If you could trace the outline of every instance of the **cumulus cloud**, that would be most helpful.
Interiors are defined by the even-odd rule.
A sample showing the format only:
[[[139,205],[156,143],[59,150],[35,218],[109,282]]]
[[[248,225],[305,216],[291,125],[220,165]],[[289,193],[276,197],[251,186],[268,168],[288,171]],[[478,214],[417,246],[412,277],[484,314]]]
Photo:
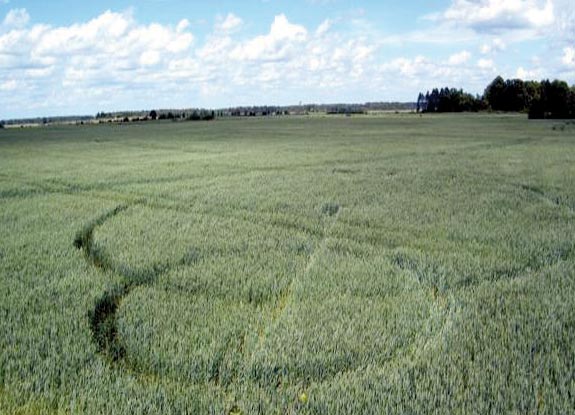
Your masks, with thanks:
[[[387,73],[395,73],[406,77],[413,78],[426,71],[435,69],[431,61],[423,56],[418,56],[414,58],[401,57],[394,59],[388,62],[384,63],[381,67],[382,72]]]
[[[147,25],[139,24],[129,12],[120,13],[108,11],[86,22],[54,27],[43,24],[29,25],[30,16],[22,9],[8,12],[2,24],[4,30],[0,32],[0,69],[10,80],[3,82],[0,91],[0,100],[20,100],[23,108],[34,108],[40,105],[51,108],[72,104],[76,100],[80,103],[86,102],[89,96],[113,97],[123,90],[127,94],[146,83],[157,82],[160,74],[165,71],[170,61],[189,53],[195,37],[188,31],[189,23],[184,20],[175,26],[152,24]],[[18,97],[1,95],[12,91],[17,87],[19,92]],[[33,97],[35,102],[24,101]]]
[[[140,57],[139,61],[142,66],[152,66],[157,64],[160,62],[161,58],[160,52],[156,50],[149,50],[144,52],[143,52]]]
[[[316,35],[320,36],[324,34],[329,31],[330,27],[331,27],[332,23],[330,19],[326,19],[320,24],[316,30]]]
[[[449,8],[442,13],[436,16],[436,18],[462,26],[468,26],[479,32],[489,32],[519,29],[539,29],[551,25],[555,19],[554,6],[552,0],[453,0]]]
[[[290,53],[294,51],[294,44],[302,42],[306,40],[308,33],[305,27],[300,25],[290,23],[285,15],[282,14],[275,17],[274,21],[271,26],[269,34],[256,37],[242,44],[235,48],[231,55],[232,58],[238,60],[279,60],[286,59]]]
[[[6,103],[3,108],[49,109],[51,113],[63,108],[62,112],[93,112],[110,109],[191,106],[211,106],[291,103],[310,98],[318,101],[412,99],[420,91],[439,86],[461,87],[479,93],[495,74],[502,55],[495,52],[506,50],[515,53],[507,36],[491,33],[477,39],[474,29],[467,27],[455,33],[452,23],[440,24],[440,30],[430,34],[424,32],[398,35],[395,40],[370,31],[368,36],[357,23],[327,19],[315,27],[307,27],[283,14],[270,18],[270,25],[259,33],[249,34],[242,30],[243,20],[232,13],[215,18],[211,31],[203,36],[200,45],[195,41],[190,20],[184,19],[168,24],[138,22],[131,13],[107,11],[88,21],[62,26],[31,24],[27,12],[18,11],[4,17],[0,34],[0,102]],[[562,45],[554,51],[554,61],[565,72],[545,73],[539,64],[526,65],[536,69],[518,68],[520,61],[511,66],[501,66],[508,71],[527,76],[536,72],[548,77],[563,73],[573,73],[575,54],[572,44]],[[417,54],[398,56],[402,50],[397,45],[442,42],[456,38],[460,45],[446,57],[434,57],[427,49]],[[527,0],[518,10],[525,24],[536,27],[524,10],[543,10],[546,4]],[[504,0],[495,15],[504,15],[517,6],[510,0]],[[469,7],[471,0],[454,0],[451,6]],[[473,2],[478,7],[495,4],[486,0]],[[482,20],[468,16],[467,24]],[[476,51],[478,60],[473,56],[471,47]]]
[[[519,67],[516,72],[515,75],[516,78],[526,80],[536,80],[541,79],[542,75],[540,69],[526,69],[522,67]]]
[[[492,59],[488,59],[482,58],[477,61],[477,67],[481,69],[481,70],[492,71],[495,69],[494,61]]]
[[[216,25],[216,30],[224,32],[229,32],[237,29],[243,24],[243,20],[237,16],[230,12],[225,18],[220,18]]]
[[[428,56],[420,55],[413,57],[403,57],[392,59],[381,65],[375,78],[378,79],[378,86],[386,91],[412,90],[416,87],[416,92],[425,91],[440,87],[450,87],[463,88],[470,93],[482,93],[485,87],[494,77],[494,62],[481,62],[484,68],[479,68],[477,64],[470,64],[472,56],[470,52],[463,51],[452,55],[445,61],[439,60]],[[448,64],[451,57],[452,64]]]
[[[30,17],[26,9],[11,9],[8,13],[3,21],[2,25],[7,28],[21,28],[27,25],[30,19]]]
[[[82,57],[97,61],[105,67],[106,63],[113,60],[124,61],[128,60],[135,61],[142,56],[146,56],[145,63],[149,63],[151,56],[175,54],[188,50],[193,40],[193,36],[179,25],[178,30],[169,27],[153,24],[146,26],[138,25],[129,14],[115,13],[108,11],[98,17],[86,23],[62,27],[51,27],[43,25],[37,25],[26,31],[12,31],[0,37],[0,51],[11,52],[20,51],[27,56],[29,60],[49,64],[59,63],[67,66],[74,61],[82,61]]]
[[[238,95],[243,96],[245,105],[261,101],[261,94],[273,91],[323,89],[335,93],[335,89],[370,83],[376,67],[372,60],[378,48],[374,43],[357,35],[352,36],[334,32],[331,36],[323,36],[334,24],[327,20],[311,32],[303,25],[290,21],[284,13],[274,17],[266,33],[248,37],[234,31],[242,24],[242,19],[232,14],[216,19],[213,33],[207,35],[203,44],[195,45],[189,21],[184,19],[173,25],[138,23],[130,12],[107,11],[89,21],[58,27],[39,24],[21,29],[12,29],[0,34],[0,68],[10,75],[0,89],[0,98],[7,102],[7,94],[17,88],[21,91],[25,88],[32,92],[9,96],[12,101],[20,99],[23,107],[36,108],[43,104],[45,108],[74,107],[76,102],[90,102],[101,109],[113,102],[115,107],[142,105],[137,102],[154,102],[158,95],[175,106],[179,97],[189,105],[189,97],[231,96],[230,103],[237,102]],[[33,103],[23,101],[33,96],[43,98]]]
[[[176,32],[178,33],[182,33],[186,31],[190,26],[190,23],[188,19],[182,19],[178,24],[176,27]]]
[[[490,43],[485,43],[480,47],[481,53],[486,54],[500,52],[504,51],[507,47],[505,43],[502,39],[498,38],[493,38]]]
[[[451,65],[460,65],[465,63],[468,62],[471,57],[471,54],[467,51],[464,51],[457,53],[450,56],[448,60],[448,64]]]

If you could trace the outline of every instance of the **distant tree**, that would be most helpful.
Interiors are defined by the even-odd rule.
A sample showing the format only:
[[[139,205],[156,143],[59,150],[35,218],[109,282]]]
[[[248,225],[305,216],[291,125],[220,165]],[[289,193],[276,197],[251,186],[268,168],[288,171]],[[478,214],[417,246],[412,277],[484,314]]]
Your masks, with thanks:
[[[505,87],[505,82],[501,76],[497,76],[487,87],[484,93],[485,98],[488,103],[493,110],[502,110],[503,106]]]
[[[461,112],[478,111],[484,107],[482,98],[478,96],[474,96],[459,89],[445,87],[440,89],[434,88],[430,93],[429,91],[424,95],[421,93],[419,94],[416,108],[422,112]]]
[[[529,109],[534,101],[540,99],[540,92],[541,86],[540,82],[534,81],[525,81],[524,85],[525,91],[525,108]]]
[[[423,93],[419,93],[416,106],[416,112],[425,112],[427,109],[427,101]]]
[[[188,120],[193,121],[197,121],[201,120],[201,118],[198,112],[194,110],[190,115],[189,114]]]
[[[569,118],[569,106],[571,90],[566,82],[558,80],[555,80],[547,85],[546,97],[547,101],[547,109],[550,118]]]
[[[526,94],[524,82],[520,79],[513,79],[505,81],[505,87],[503,97],[503,110],[508,111],[524,111],[526,108]]]
[[[529,108],[528,114],[528,118],[531,119],[541,119],[545,118],[545,114],[543,102],[542,102],[541,98],[536,98],[531,104]]]
[[[505,80],[499,75],[488,85],[485,91],[485,99],[488,103],[490,108],[497,111],[511,111],[522,112],[528,110],[531,106],[533,100],[539,97],[539,93],[540,87],[539,83],[532,81],[524,81],[520,79],[511,79]]]
[[[541,119],[545,118],[554,119],[558,119],[575,118],[575,87],[570,88],[566,82],[558,80],[551,82],[548,80],[544,80],[540,83],[539,94],[533,100],[529,109],[529,119]]]
[[[440,93],[438,89],[434,88],[428,96],[428,105],[427,110],[431,112],[437,112],[439,109],[439,99]]]
[[[172,112],[168,112],[167,116],[166,118],[170,120],[174,120],[175,118],[174,114]]]

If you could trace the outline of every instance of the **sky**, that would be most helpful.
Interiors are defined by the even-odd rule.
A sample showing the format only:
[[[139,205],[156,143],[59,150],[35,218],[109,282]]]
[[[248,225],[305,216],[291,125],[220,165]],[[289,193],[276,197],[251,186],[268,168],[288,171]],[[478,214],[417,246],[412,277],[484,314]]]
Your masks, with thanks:
[[[0,0],[0,119],[40,116],[94,114],[101,111],[146,110],[157,108],[219,108],[243,105],[286,105],[302,103],[370,102],[377,101],[415,101],[419,92],[442,86],[462,88],[468,92],[481,94],[488,83],[496,77],[531,79],[562,79],[575,84],[575,0],[569,0],[265,0],[220,1],[148,0],[85,1],[59,0]]]

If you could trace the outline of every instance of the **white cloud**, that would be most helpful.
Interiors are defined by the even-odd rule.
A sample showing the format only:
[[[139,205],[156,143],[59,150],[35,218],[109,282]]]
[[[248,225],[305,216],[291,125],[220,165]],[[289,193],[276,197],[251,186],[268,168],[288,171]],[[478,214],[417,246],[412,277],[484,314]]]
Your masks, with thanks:
[[[541,62],[526,62],[524,58],[507,65],[504,60],[518,58],[517,48],[511,46],[521,38],[498,33],[479,34],[466,22],[460,26],[444,18],[429,31],[385,35],[367,22],[325,19],[318,26],[309,28],[280,14],[271,19],[269,28],[253,35],[239,29],[244,24],[239,17],[230,14],[217,18],[211,32],[206,34],[200,44],[196,44],[187,18],[168,24],[142,24],[129,12],[120,13],[107,11],[91,20],[63,26],[51,26],[27,23],[19,28],[0,28],[0,102],[7,103],[1,108],[49,109],[53,113],[64,107],[63,112],[84,112],[82,105],[90,112],[110,109],[167,106],[215,106],[288,103],[311,99],[320,102],[399,99],[414,99],[417,92],[441,86],[460,87],[471,92],[481,92],[500,69],[512,75],[551,77],[574,73],[575,48],[570,44],[557,43],[552,59],[542,51]],[[451,57],[434,57],[433,43],[458,45]],[[412,50],[413,44],[425,47],[414,54],[397,55],[403,50]],[[526,13],[522,22],[535,27]],[[488,1],[475,1],[476,6],[493,4]],[[506,10],[511,10],[510,0],[503,0]],[[468,4],[472,2],[460,0],[451,4]],[[505,49],[508,53],[496,55]]]
[[[444,87],[461,88],[470,93],[482,93],[485,87],[493,78],[494,74],[492,70],[479,68],[475,65],[464,64],[449,65],[447,61],[437,60],[427,56],[420,55],[413,58],[407,57],[396,58],[389,61],[380,66],[375,77],[377,81],[376,85],[383,90],[391,91],[410,90],[413,96],[419,92],[424,92],[436,88]],[[468,62],[471,58],[461,53],[461,59],[466,57]]]
[[[155,50],[149,50],[142,53],[139,60],[140,64],[144,66],[151,66],[155,65],[159,63],[161,58],[160,52]]]
[[[54,67],[52,66],[47,66],[47,67],[28,69],[25,72],[26,77],[33,78],[44,78],[51,75],[54,71]]]
[[[565,66],[575,68],[575,47],[565,47],[563,50],[563,55],[561,60],[562,62]]]
[[[515,75],[516,78],[524,80],[536,80],[541,78],[541,71],[538,69],[533,69],[529,70],[522,67],[519,67],[516,72]]]
[[[218,23],[216,25],[216,30],[224,32],[230,32],[237,29],[243,24],[243,20],[237,16],[230,12],[224,19],[220,18]]]
[[[307,34],[307,30],[303,26],[295,24],[289,22],[285,15],[282,14],[275,17],[274,21],[271,26],[270,35],[271,38],[279,40],[287,39],[292,40],[305,40]]]
[[[575,44],[575,5],[573,0],[554,0],[555,9],[559,11],[556,15],[556,20],[553,26],[552,25],[550,35],[557,40],[568,45],[572,45]]]
[[[12,79],[13,80],[10,80],[0,83],[0,90],[3,91],[13,91],[17,89],[19,84],[18,83],[17,81]]]
[[[202,82],[211,79],[211,74],[202,70],[203,66],[201,61],[191,58],[183,58],[181,59],[172,60],[168,65],[168,69],[166,76],[172,79],[184,79],[193,80],[197,82],[201,81]]]
[[[188,29],[190,27],[190,23],[188,19],[182,19],[178,24],[176,27],[176,31],[177,33],[181,33]]]
[[[316,30],[316,35],[320,36],[327,32],[330,28],[332,25],[332,24],[331,20],[327,19],[320,24]]]
[[[505,50],[507,46],[503,40],[499,38],[494,38],[488,43],[484,43],[480,48],[481,53],[486,54],[501,52]]]
[[[306,40],[308,33],[305,27],[295,24],[290,23],[285,15],[282,14],[275,17],[274,21],[271,26],[269,34],[256,37],[236,47],[231,54],[232,58],[238,60],[279,60],[286,59],[294,49],[294,45]]]
[[[103,55],[109,58],[126,59],[132,59],[147,51],[157,51],[163,53],[178,53],[187,50],[193,42],[193,36],[188,32],[174,29],[154,23],[147,26],[138,25],[129,13],[115,13],[108,11],[87,23],[55,28],[44,27],[38,34],[38,39],[31,43],[33,56],[57,56],[64,57],[75,54],[94,56]],[[31,32],[39,27],[34,27]]]
[[[75,111],[78,105],[88,101],[87,97],[99,94],[109,100],[121,94],[128,96],[145,84],[149,87],[142,95],[153,90],[172,61],[190,54],[194,38],[188,30],[189,23],[184,19],[175,26],[155,24],[143,25],[138,23],[129,12],[119,13],[107,11],[91,20],[66,26],[53,27],[41,24],[22,26],[30,17],[22,13],[9,13],[5,20],[12,26],[8,30],[0,31],[0,68],[10,82],[4,81],[0,90],[0,101],[9,102],[14,106],[14,100],[19,99],[21,108],[36,109],[40,100],[45,107],[57,108],[68,105]],[[27,90],[16,97],[5,96],[15,84],[20,92],[25,86]]]
[[[3,26],[10,28],[21,28],[27,25],[30,19],[30,17],[26,9],[11,9],[7,14],[3,22]]]
[[[231,38],[228,36],[221,37],[217,36],[211,36],[206,42],[203,46],[196,51],[197,56],[202,59],[209,61],[222,61],[226,60],[234,44]]]
[[[448,60],[448,64],[451,65],[460,65],[465,63],[468,62],[471,57],[471,54],[467,51],[464,51],[457,53],[450,56]]]
[[[521,29],[538,29],[547,27],[555,21],[554,6],[552,0],[453,0],[449,8],[440,14],[436,14],[434,18],[459,25],[470,27],[479,32],[488,32]]]
[[[403,57],[394,59],[392,61],[385,63],[381,66],[381,70],[385,72],[397,73],[403,76],[410,77],[414,77],[423,71],[429,68],[431,63],[423,56],[418,56],[413,59]]]
[[[488,59],[482,58],[477,61],[477,67],[483,70],[487,70],[491,71],[495,69],[494,61],[490,59]]]

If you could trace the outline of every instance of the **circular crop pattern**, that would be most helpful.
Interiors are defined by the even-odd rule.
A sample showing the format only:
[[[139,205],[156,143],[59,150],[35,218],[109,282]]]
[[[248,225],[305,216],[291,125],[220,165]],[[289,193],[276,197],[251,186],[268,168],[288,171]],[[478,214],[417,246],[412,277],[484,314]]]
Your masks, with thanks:
[[[305,231],[306,227],[286,226],[231,217],[217,217],[139,204],[119,207],[88,224],[75,240],[75,246],[83,250],[88,261],[98,268],[121,275],[121,283],[109,287],[90,313],[93,336],[102,354],[137,373],[192,383],[208,383],[223,387],[239,383],[260,388],[308,385],[368,367],[388,364],[398,357],[412,354],[429,345],[428,339],[441,332],[447,304],[437,290],[412,278],[401,256],[384,257],[363,253],[342,252],[341,241],[331,235],[343,210],[335,203],[325,203],[311,216],[323,230],[320,234]],[[308,396],[303,392],[298,402],[307,402]]]

